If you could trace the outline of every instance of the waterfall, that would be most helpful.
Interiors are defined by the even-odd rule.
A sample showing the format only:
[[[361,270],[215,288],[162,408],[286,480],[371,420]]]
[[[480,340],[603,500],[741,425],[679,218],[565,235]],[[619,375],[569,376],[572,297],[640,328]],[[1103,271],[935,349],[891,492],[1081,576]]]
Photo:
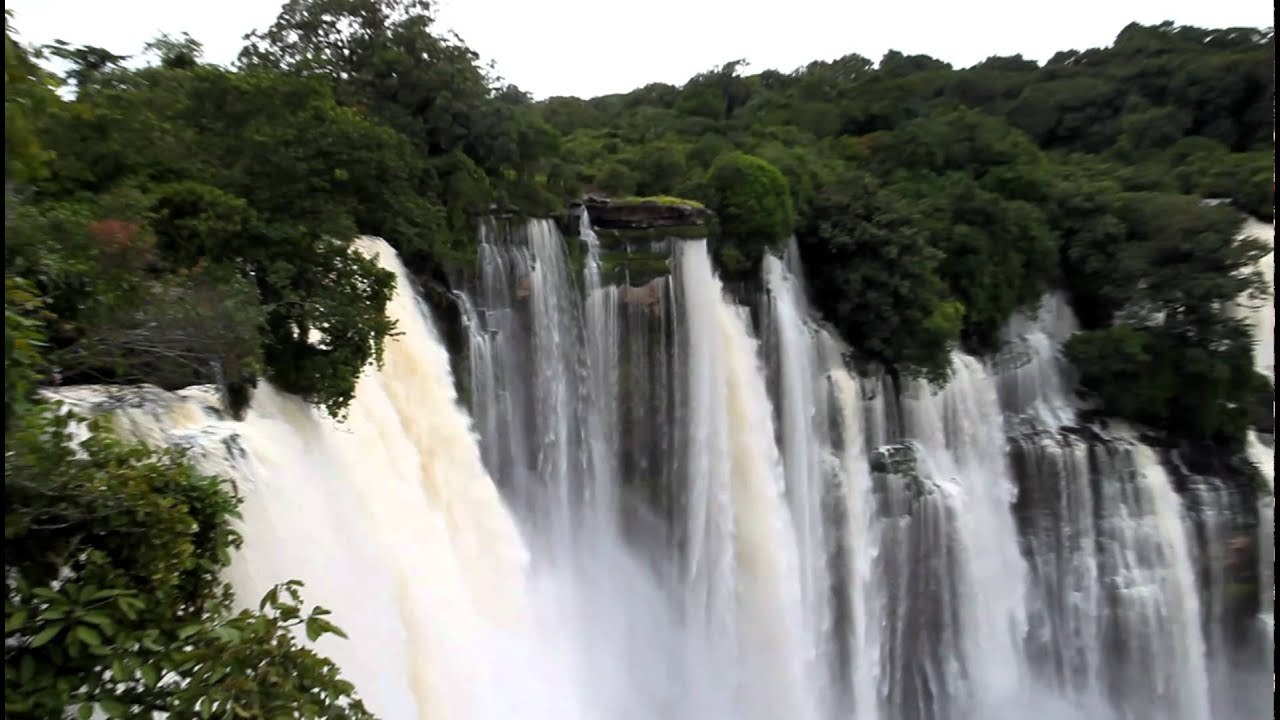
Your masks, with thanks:
[[[686,426],[690,449],[687,474],[688,546],[685,567],[689,584],[687,599],[695,632],[713,638],[720,652],[734,653],[745,668],[737,686],[747,697],[742,709],[747,718],[814,718],[818,709],[806,685],[811,678],[800,603],[796,539],[782,493],[782,467],[775,442],[771,409],[756,347],[739,311],[724,300],[721,287],[712,271],[705,241],[680,244],[676,264],[680,303],[687,321],[689,413]]]
[[[1182,507],[1165,470],[1152,450],[1137,442],[1131,447],[1130,468],[1122,468],[1112,483],[1101,483],[1101,504],[1119,510],[1110,514],[1101,532],[1115,538],[1100,561],[1108,579],[1114,616],[1112,633],[1126,633],[1115,641],[1121,653],[1109,678],[1113,694],[1122,695],[1121,706],[1130,718],[1151,713],[1154,706],[1165,717],[1201,720],[1211,717],[1207,689],[1208,683],[1203,636],[1200,629],[1200,611]]]
[[[1274,337],[1275,315],[1274,290],[1275,286],[1274,271],[1274,225],[1263,223],[1250,217],[1241,228],[1240,235],[1260,240],[1272,247],[1272,251],[1259,259],[1256,269],[1268,291],[1267,296],[1247,298],[1239,305],[1238,314],[1246,318],[1250,324],[1254,339],[1254,364],[1258,371],[1274,380]]]
[[[916,679],[899,678],[904,689],[918,683],[921,698],[932,697],[928,717],[950,717],[957,713],[991,713],[1010,704],[1023,688],[1021,646],[1027,629],[1026,606],[1027,567],[1019,552],[1012,510],[1014,490],[994,377],[976,359],[959,353],[953,355],[951,380],[944,388],[933,388],[921,380],[912,383],[902,402],[907,436],[916,452],[918,484],[899,484],[891,489],[894,504],[909,502],[920,514],[907,520],[910,543],[930,568],[913,567],[910,557],[899,556],[900,574],[917,576],[923,585],[909,592],[929,592],[933,598],[918,601],[931,616],[938,642],[932,650],[921,647],[899,672],[915,674]],[[915,641],[921,645],[929,641],[922,637]]]
[[[1012,447],[1011,454],[1019,487],[1017,515],[1031,574],[1029,658],[1040,683],[1063,696],[1082,713],[1092,716],[1196,718],[1252,718],[1260,682],[1255,671],[1237,664],[1240,651],[1228,630],[1239,613],[1239,600],[1227,596],[1241,570],[1239,543],[1251,520],[1241,482],[1197,475],[1184,468],[1176,453],[1161,454],[1144,443],[1136,431],[1115,423],[1081,427],[1073,403],[1059,382],[1026,382],[1028,376],[1069,373],[1057,349],[1075,323],[1058,297],[1047,296],[1037,316],[1014,318],[1007,332],[1008,348],[995,359]]]
[[[1082,716],[1131,718],[1156,717],[1208,720],[1210,714],[1207,658],[1191,538],[1184,506],[1156,453],[1127,429],[1112,427],[1109,431],[1041,430],[1020,435],[1013,456],[1025,493],[1018,503],[1031,564],[1035,600],[1032,606],[1032,662],[1051,691],[1063,695]]]
[[[593,226],[584,213],[577,238],[565,238],[552,220],[485,220],[479,229],[476,273],[454,291],[466,336],[468,416],[459,406],[447,352],[396,254],[381,240],[361,238],[357,245],[398,277],[390,313],[402,334],[387,341],[384,365],[365,370],[343,422],[263,383],[241,422],[227,418],[213,389],[60,388],[57,397],[94,412],[111,411],[123,432],[157,445],[184,446],[204,471],[223,475],[243,498],[245,545],[227,574],[246,606],[283,579],[303,579],[307,601],[329,607],[351,640],[326,636],[317,649],[336,660],[373,711],[386,718],[580,720],[1010,720],[1032,713],[1050,720],[1245,720],[1261,711],[1272,645],[1273,453],[1264,434],[1251,433],[1246,450],[1269,488],[1257,498],[1233,475],[1214,476],[1136,429],[1081,414],[1061,346],[1077,327],[1066,298],[1055,293],[1008,322],[1001,351],[983,360],[955,351],[947,384],[852,370],[857,348],[846,348],[809,308],[798,252],[764,259],[757,296],[731,298],[714,271],[705,239],[651,243],[670,270],[635,286],[616,269],[636,248]],[[1271,306],[1241,306],[1260,334]],[[1274,372],[1261,345],[1257,367]]]
[[[882,636],[884,612],[882,582],[876,573],[880,550],[880,526],[872,493],[872,483],[864,441],[864,408],[860,402],[860,386],[845,368],[833,368],[830,377],[835,398],[841,447],[839,454],[846,533],[843,550],[847,560],[846,592],[849,599],[848,655],[847,659],[852,716],[860,720],[875,720],[883,714],[881,680]]]
[[[1266,486],[1257,501],[1258,527],[1258,577],[1259,595],[1258,632],[1262,670],[1270,677],[1274,671],[1274,635],[1275,631],[1274,612],[1275,587],[1274,580],[1275,499],[1274,494],[1274,449],[1263,445],[1257,433],[1250,433],[1246,450],[1251,461],[1260,471]]]
[[[797,539],[803,616],[807,626],[805,641],[815,677],[830,667],[834,652],[832,596],[835,590],[830,572],[834,547],[830,535],[828,486],[831,446],[829,439],[826,374],[830,367],[820,367],[820,340],[806,324],[807,312],[800,290],[781,261],[770,254],[764,259],[764,279],[769,301],[766,338],[772,350],[783,463],[785,491]]]
[[[675,258],[676,276],[636,288],[601,284],[599,243],[585,217],[579,237],[586,253],[581,286],[572,280],[572,261],[554,224],[537,220],[516,228],[487,225],[482,232],[478,288],[462,300],[468,318],[475,411],[479,424],[491,471],[512,493],[535,553],[534,583],[550,594],[541,610],[568,629],[568,649],[584,705],[607,717],[681,717],[818,718],[817,711],[796,714],[813,703],[797,586],[796,543],[782,494],[781,462],[773,437],[771,410],[755,343],[738,309],[724,300],[703,243],[683,243]],[[600,657],[627,658],[627,666],[600,661]]]
[[[496,683],[514,687],[523,664],[513,649],[533,628],[524,590],[527,550],[484,467],[468,416],[459,408],[447,354],[395,254],[380,240],[363,238],[358,246],[397,274],[396,292],[388,310],[402,334],[386,342],[384,367],[363,373],[346,420],[339,424],[312,407],[265,384],[258,388],[244,422],[232,422],[218,412],[212,392],[157,393],[115,413],[125,433],[154,443],[191,447],[202,470],[226,476],[242,498],[244,544],[228,573],[242,603],[251,607],[275,583],[294,578],[304,581],[305,600],[329,608],[351,639],[324,638],[317,648],[335,659],[373,712],[388,718],[509,718],[532,701],[528,695],[492,693]],[[109,400],[116,391],[93,388],[86,395]]]
[[[1025,427],[1060,426],[1074,421],[1075,405],[1071,391],[1074,380],[1071,370],[1059,356],[1061,346],[1079,327],[1064,294],[1056,292],[1045,296],[1033,312],[1019,312],[1010,319],[1003,334],[1004,347],[990,362],[998,377],[1000,398],[1007,424]]]

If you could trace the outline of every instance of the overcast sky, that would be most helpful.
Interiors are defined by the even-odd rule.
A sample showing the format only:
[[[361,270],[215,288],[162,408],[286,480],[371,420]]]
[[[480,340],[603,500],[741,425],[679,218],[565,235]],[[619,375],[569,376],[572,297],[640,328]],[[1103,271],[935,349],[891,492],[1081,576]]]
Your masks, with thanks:
[[[650,82],[682,83],[694,74],[735,58],[747,58],[750,72],[770,68],[788,71],[815,59],[832,59],[854,51],[875,60],[889,49],[932,55],[959,66],[969,66],[989,56],[1017,54],[1042,61],[1058,50],[1106,45],[1128,22],[1156,23],[1165,20],[1205,27],[1272,26],[1274,15],[1270,0],[1052,0],[788,0],[768,3],[746,0],[438,0],[438,27],[455,31],[486,60],[494,60],[500,74],[540,99],[555,95],[593,96],[629,90]],[[5,6],[15,12],[15,26],[23,43],[44,43],[60,37],[74,44],[94,44],[121,54],[135,53],[159,32],[188,33],[205,44],[207,60],[227,64],[237,56],[244,33],[270,25],[282,2],[276,0],[8,0]]]

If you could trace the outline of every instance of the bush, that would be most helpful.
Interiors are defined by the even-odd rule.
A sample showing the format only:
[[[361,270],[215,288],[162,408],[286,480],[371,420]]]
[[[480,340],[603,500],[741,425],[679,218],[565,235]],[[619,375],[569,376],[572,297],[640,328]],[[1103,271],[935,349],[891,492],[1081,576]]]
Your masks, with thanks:
[[[165,275],[139,288],[136,293],[96,307],[84,319],[82,334],[73,344],[55,351],[53,359],[69,380],[120,383],[149,383],[171,390],[202,383],[252,382],[261,370],[261,334],[265,318],[254,287],[231,268],[217,265],[199,265],[192,269]]]
[[[767,250],[781,250],[782,242],[793,233],[795,220],[789,186],[781,171],[763,159],[739,152],[732,152],[719,156],[709,170],[705,183],[705,204],[717,213],[720,233],[717,253],[723,255],[731,248],[754,268]]]
[[[40,351],[44,343],[43,329],[40,320],[43,308],[42,300],[34,291],[30,284],[17,277],[5,275],[5,334],[6,402],[5,423],[6,431],[13,419],[26,410],[39,383],[44,364]]]

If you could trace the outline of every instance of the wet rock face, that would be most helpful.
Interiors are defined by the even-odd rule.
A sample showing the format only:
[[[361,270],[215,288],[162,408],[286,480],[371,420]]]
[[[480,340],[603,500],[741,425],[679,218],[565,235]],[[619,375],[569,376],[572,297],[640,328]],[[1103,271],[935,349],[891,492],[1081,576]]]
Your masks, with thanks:
[[[954,478],[938,478],[931,475],[926,464],[922,459],[923,449],[916,442],[910,440],[878,448],[871,453],[870,460],[874,492],[877,497],[878,508],[882,517],[898,517],[912,515],[922,510],[929,512],[930,508],[922,506],[938,501],[936,509],[949,504],[946,498],[948,486],[954,485]]]
[[[884,446],[876,449],[872,454],[870,460],[872,472],[877,474],[894,475],[909,477],[918,477],[918,446],[911,441],[897,444]]]

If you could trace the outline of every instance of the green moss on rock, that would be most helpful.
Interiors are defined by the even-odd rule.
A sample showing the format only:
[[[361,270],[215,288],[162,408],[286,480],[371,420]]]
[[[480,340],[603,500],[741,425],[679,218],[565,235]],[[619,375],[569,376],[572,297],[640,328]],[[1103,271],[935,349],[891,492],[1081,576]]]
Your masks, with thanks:
[[[695,200],[671,196],[660,195],[643,197],[633,196],[626,197],[613,201],[619,204],[641,205],[646,204],[650,204],[666,206],[681,206],[700,209],[705,209],[705,205]]]

